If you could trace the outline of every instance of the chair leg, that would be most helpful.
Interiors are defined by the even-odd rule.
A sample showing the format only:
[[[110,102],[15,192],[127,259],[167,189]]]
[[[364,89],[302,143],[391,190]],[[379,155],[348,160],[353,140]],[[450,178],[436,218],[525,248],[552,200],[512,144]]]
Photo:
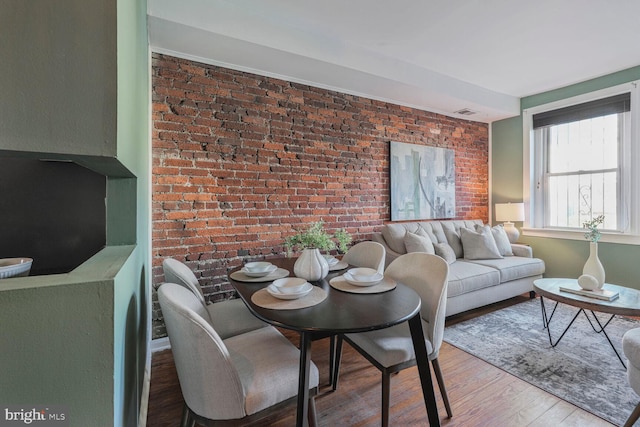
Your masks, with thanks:
[[[390,399],[390,389],[391,375],[386,372],[382,372],[382,408],[381,421],[382,427],[388,427],[389,423]]]
[[[333,371],[331,375],[332,390],[335,391],[337,390],[342,351],[343,339],[341,335],[337,335],[336,337],[332,337],[332,343],[335,339],[335,348],[333,353],[334,357],[334,362]]]
[[[183,409],[180,426],[183,427],[194,427],[195,425],[195,420],[191,415],[190,411],[186,403],[185,402]]]
[[[308,423],[310,427],[317,427],[317,417],[315,401],[315,397],[312,395],[309,399],[308,414]]]
[[[632,427],[635,422],[637,421],[640,416],[640,402],[634,409],[633,411],[627,420],[624,425],[624,427]]]
[[[334,377],[335,373],[335,358],[336,336],[329,336],[330,343],[329,366],[329,385],[333,387],[335,379]]]
[[[447,415],[450,419],[453,415],[445,386],[443,377],[439,362],[437,358],[432,360],[432,364],[437,381],[442,398],[446,409]]]

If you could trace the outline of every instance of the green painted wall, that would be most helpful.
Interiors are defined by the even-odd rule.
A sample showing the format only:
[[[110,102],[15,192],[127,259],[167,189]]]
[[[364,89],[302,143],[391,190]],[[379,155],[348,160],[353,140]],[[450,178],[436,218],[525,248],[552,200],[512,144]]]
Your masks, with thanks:
[[[521,116],[492,123],[492,177],[492,192],[493,203],[504,201],[522,201],[522,179],[523,173],[522,160],[523,133]],[[588,256],[589,247],[586,241],[521,236],[520,240],[531,245],[535,255],[546,261],[546,277],[578,277]],[[636,245],[605,243],[600,242],[599,247],[599,257],[606,271],[606,281],[634,288],[640,289],[640,261],[640,246]],[[527,97],[521,100],[521,110],[640,79],[640,66],[563,88]]]
[[[106,247],[70,273],[1,280],[0,288],[0,405],[62,405],[68,408],[67,418],[71,426],[137,426],[142,402],[145,368],[149,367],[149,295],[150,234],[149,59],[146,23],[146,0],[73,0],[24,2],[0,0],[0,23],[3,29],[0,39],[0,94],[0,155],[71,160],[106,176]]]

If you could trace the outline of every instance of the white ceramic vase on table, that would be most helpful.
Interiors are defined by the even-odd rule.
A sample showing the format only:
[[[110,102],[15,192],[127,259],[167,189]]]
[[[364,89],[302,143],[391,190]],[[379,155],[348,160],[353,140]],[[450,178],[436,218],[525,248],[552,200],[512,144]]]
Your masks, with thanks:
[[[596,289],[601,289],[605,281],[605,271],[601,262],[598,257],[598,246],[597,242],[590,242],[590,254],[583,268],[583,275],[588,275],[594,277],[597,281],[598,285]]]
[[[301,255],[296,261],[294,265],[294,272],[295,276],[311,281],[319,280],[324,278],[328,275],[329,269],[329,265],[318,249],[304,249]]]

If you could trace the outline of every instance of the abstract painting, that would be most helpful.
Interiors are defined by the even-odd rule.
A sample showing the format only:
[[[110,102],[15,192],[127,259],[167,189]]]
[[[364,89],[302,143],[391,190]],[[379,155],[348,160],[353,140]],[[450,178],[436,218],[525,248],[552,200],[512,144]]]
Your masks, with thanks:
[[[455,150],[449,149],[390,141],[391,221],[454,218],[455,214]]]

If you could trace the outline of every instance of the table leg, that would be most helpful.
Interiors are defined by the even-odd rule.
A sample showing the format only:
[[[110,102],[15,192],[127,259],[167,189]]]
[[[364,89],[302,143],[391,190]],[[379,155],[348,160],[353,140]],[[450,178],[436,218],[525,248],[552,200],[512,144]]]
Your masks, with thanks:
[[[408,321],[411,333],[416,359],[416,363],[418,368],[423,394],[430,427],[440,427],[440,422],[436,402],[435,394],[428,358],[421,320],[419,311],[415,316]]]
[[[602,332],[603,334],[606,338],[614,352],[622,364],[625,369],[626,369],[626,365],[622,358],[614,346],[614,345],[605,330],[606,327],[613,318],[616,315],[612,315],[610,319],[603,325],[602,325],[600,321],[593,311],[591,311],[592,314],[595,320],[600,328],[600,331],[595,331],[598,332]],[[587,318],[591,324],[591,321],[587,315]],[[586,317],[586,312],[585,315]]]
[[[296,425],[298,427],[302,427],[308,424],[308,419],[309,383],[309,378],[311,355],[311,337],[309,333],[301,332],[300,341],[300,355],[299,378],[297,406]]]
[[[543,297],[540,297],[543,316],[544,327],[546,327],[550,344],[552,347],[556,347],[565,335],[577,318],[580,313],[584,311],[583,309],[579,309],[569,324],[562,333],[560,337],[556,340],[555,344],[553,341],[551,335],[549,324],[558,305],[557,301],[551,316],[552,317],[547,317]]]

